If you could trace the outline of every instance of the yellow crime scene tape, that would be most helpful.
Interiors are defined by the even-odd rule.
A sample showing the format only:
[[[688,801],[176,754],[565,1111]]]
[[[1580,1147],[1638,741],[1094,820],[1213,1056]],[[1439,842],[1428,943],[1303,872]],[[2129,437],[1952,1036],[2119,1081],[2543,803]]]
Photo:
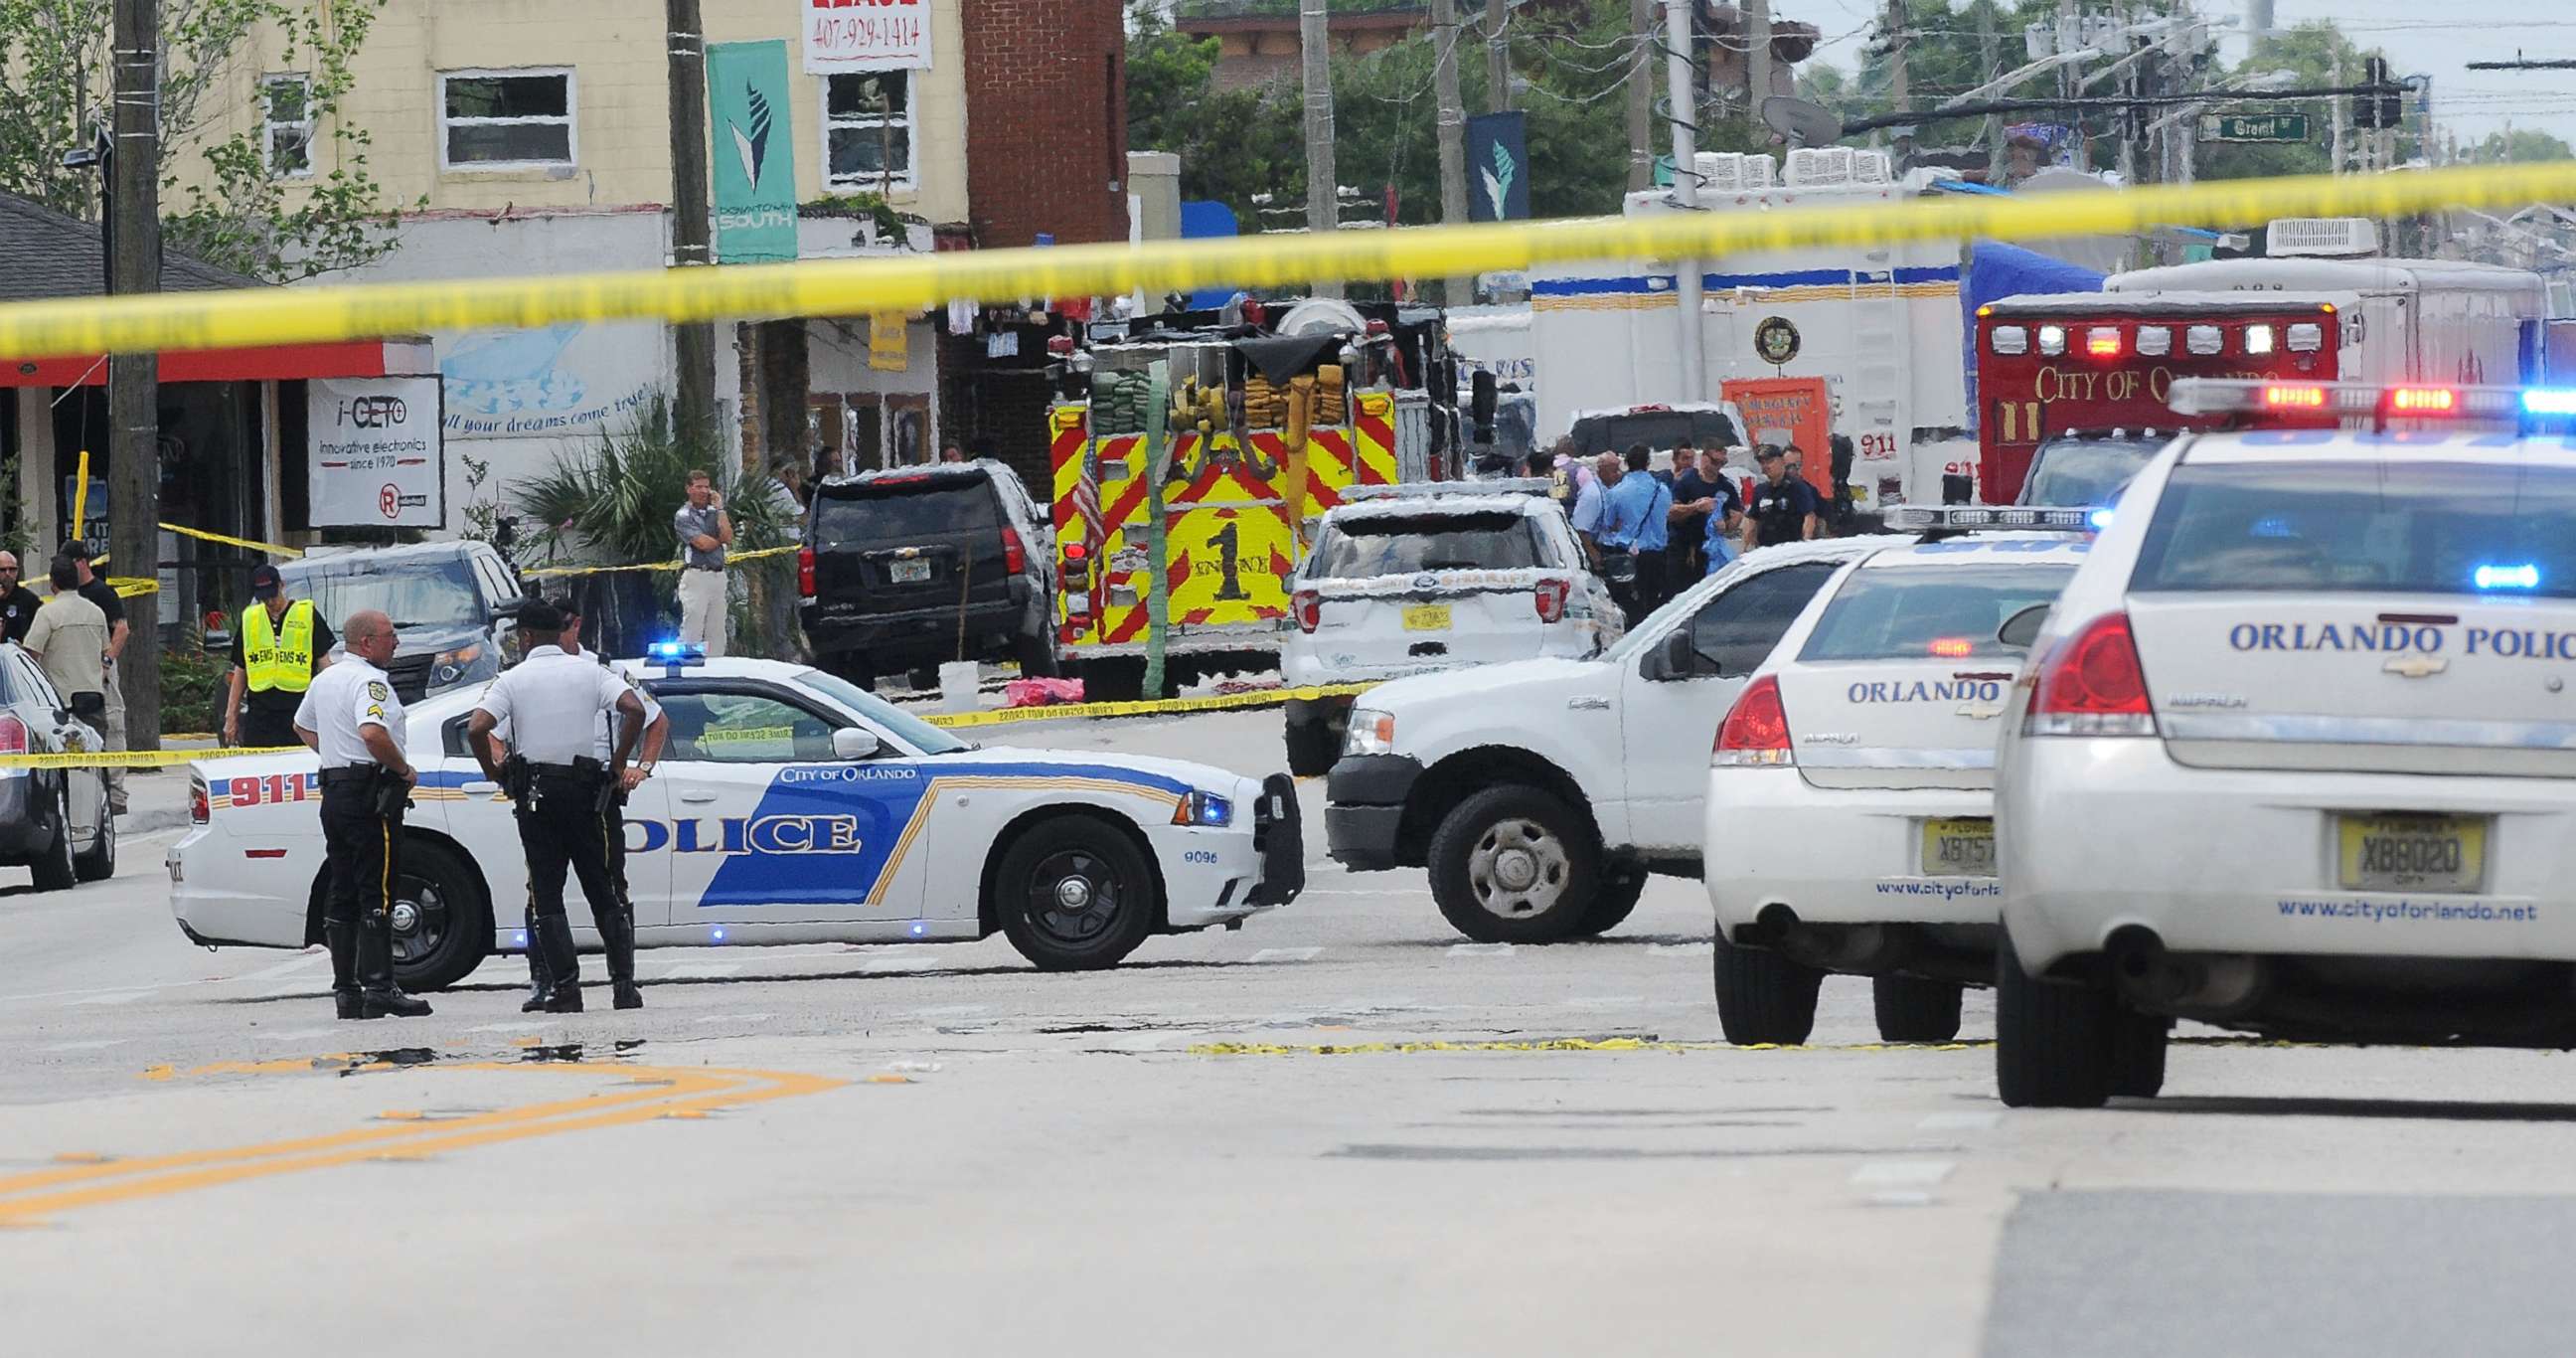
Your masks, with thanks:
[[[952,252],[924,256],[547,276],[176,293],[0,304],[0,358],[256,346],[609,320],[713,321],[721,318],[921,311],[956,299],[988,302],[1182,291],[1221,286],[1261,289],[1319,279],[1377,280],[1449,276],[1585,260],[1706,258],[1804,247],[1978,238],[2006,241],[2134,233],[2165,226],[2241,226],[2298,216],[2399,216],[2448,208],[2489,208],[2576,199],[2576,161],[2199,183],[2081,194],[1940,196],[1862,208],[1843,205],[1355,232]]]
[[[163,530],[206,541],[241,547],[291,559],[300,559],[304,554],[302,549],[284,545],[243,538],[162,522],[157,525]]]
[[[257,755],[306,752],[306,746],[297,745],[285,747],[167,749],[155,751],[91,751],[56,753],[0,755],[0,768],[160,768],[202,761]]]
[[[960,728],[1081,718],[1176,714],[1274,706],[1290,701],[1356,695],[1374,686],[1367,683],[1263,690],[1203,697],[1046,705],[963,713],[926,714],[919,719],[941,728]]]
[[[682,568],[683,562],[674,560],[630,565],[602,565],[546,567],[520,572],[527,577],[557,577],[633,571],[676,571]],[[800,551],[799,543],[781,546],[728,554],[728,564],[763,559]]]

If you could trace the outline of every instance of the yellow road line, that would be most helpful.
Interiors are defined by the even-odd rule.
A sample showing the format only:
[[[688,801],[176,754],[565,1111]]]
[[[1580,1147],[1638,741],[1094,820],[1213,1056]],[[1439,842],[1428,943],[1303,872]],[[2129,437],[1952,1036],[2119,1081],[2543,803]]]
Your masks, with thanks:
[[[162,1196],[262,1177],[316,1170],[380,1158],[414,1158],[519,1140],[638,1123],[666,1117],[701,1117],[717,1109],[823,1092],[847,1082],[823,1077],[774,1071],[644,1067],[582,1062],[520,1063],[514,1062],[402,1066],[379,1064],[356,1068],[362,1071],[408,1069],[452,1071],[579,1072],[668,1082],[653,1088],[529,1105],[451,1120],[404,1120],[342,1133],[124,1161],[87,1164],[0,1180],[0,1226],[27,1224],[47,1213]]]

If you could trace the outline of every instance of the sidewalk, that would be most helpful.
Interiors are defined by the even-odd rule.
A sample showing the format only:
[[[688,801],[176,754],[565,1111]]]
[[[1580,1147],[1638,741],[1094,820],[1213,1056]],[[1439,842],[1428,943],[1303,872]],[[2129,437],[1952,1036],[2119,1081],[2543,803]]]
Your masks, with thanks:
[[[120,835],[135,836],[186,826],[189,822],[189,797],[190,777],[188,766],[182,764],[156,769],[131,769],[126,774],[128,813],[119,819]],[[211,754],[218,746],[211,740],[164,740],[165,750],[204,750]]]

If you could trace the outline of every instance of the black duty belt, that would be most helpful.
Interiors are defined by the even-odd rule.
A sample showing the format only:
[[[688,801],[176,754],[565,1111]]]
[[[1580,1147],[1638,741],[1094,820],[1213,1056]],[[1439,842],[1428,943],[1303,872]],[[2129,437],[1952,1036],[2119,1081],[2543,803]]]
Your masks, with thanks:
[[[384,772],[383,766],[376,764],[359,764],[321,770],[320,777],[322,785],[327,788],[367,782],[376,778]]]
[[[562,764],[528,761],[527,767],[534,777],[588,781],[604,777],[607,771],[605,765],[595,760],[584,759],[571,764]]]

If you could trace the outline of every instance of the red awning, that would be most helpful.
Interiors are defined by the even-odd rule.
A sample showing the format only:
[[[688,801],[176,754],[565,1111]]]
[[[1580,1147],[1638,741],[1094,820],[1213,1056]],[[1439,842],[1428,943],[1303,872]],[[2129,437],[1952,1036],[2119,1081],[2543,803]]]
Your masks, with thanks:
[[[230,349],[165,352],[159,356],[159,381],[166,384],[365,377],[406,374],[420,370],[427,358],[419,341],[371,340]],[[63,387],[103,385],[107,379],[107,364],[101,355],[0,362],[0,387]]]

